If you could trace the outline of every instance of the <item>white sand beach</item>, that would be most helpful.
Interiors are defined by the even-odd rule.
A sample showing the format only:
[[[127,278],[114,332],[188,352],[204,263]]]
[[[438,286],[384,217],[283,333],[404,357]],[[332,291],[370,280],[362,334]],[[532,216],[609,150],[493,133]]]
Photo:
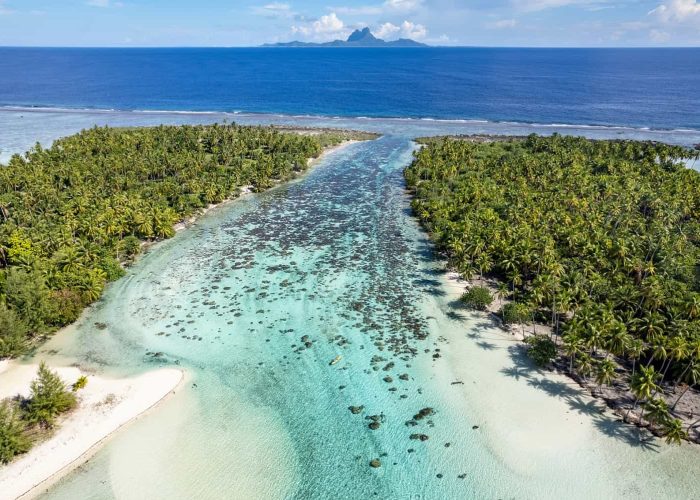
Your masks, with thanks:
[[[183,370],[168,368],[155,370],[133,378],[115,379],[84,373],[78,367],[52,367],[68,385],[82,375],[88,376],[88,385],[78,392],[79,406],[59,422],[54,433],[48,440],[36,445],[26,454],[19,457],[8,465],[0,467],[0,496],[4,499],[33,498],[58,479],[89,459],[111,434],[151,409],[175,391],[185,378]],[[0,400],[19,394],[28,395],[31,380],[35,377],[39,365],[3,361],[0,365]]]

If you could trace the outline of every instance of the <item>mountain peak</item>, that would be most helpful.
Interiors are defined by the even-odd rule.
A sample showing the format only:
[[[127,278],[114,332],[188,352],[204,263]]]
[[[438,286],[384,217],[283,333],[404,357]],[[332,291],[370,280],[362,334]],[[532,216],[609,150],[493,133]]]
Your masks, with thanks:
[[[377,38],[373,35],[368,27],[361,30],[357,29],[348,37],[347,42],[364,42],[377,40]]]
[[[335,40],[330,42],[318,43],[294,41],[285,43],[265,44],[264,47],[354,47],[367,48],[400,47],[426,47],[426,45],[409,39],[403,39],[388,41],[383,40],[374,36],[368,27],[355,30],[346,41],[340,40]]]

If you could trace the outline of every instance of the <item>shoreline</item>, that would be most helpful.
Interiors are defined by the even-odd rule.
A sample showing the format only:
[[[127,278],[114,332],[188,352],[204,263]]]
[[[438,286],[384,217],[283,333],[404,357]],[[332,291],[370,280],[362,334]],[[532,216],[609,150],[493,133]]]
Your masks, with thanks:
[[[571,381],[579,391],[593,402],[602,404],[606,412],[625,425],[636,428],[640,431],[662,438],[663,434],[633,415],[628,415],[628,407],[635,397],[615,382],[607,386],[599,387],[592,378],[585,379],[576,374],[569,372],[565,365],[561,350],[561,342],[557,346],[557,357],[552,361],[551,366],[539,369],[541,374],[555,374]],[[540,323],[505,324],[497,311],[511,300],[498,300],[494,299],[493,303],[484,311],[469,310],[473,314],[483,315],[493,322],[494,326],[503,332],[504,340],[510,340],[517,344],[525,354],[526,345],[525,340],[532,335],[544,335],[549,336],[552,332],[552,326]],[[488,288],[493,296],[497,295],[497,290],[493,285],[499,281],[475,278],[468,280],[452,269],[445,274],[445,283],[455,294],[454,299],[458,300],[465,291],[474,286],[482,286]],[[700,407],[700,394],[693,390],[689,389],[680,408]],[[700,427],[693,427],[683,442],[693,445],[700,445]],[[678,414],[674,414],[684,422],[684,427],[696,420],[700,415],[688,417]],[[671,395],[671,400],[677,396],[677,387]],[[628,375],[625,370],[622,376]]]
[[[331,120],[335,121],[352,120],[365,121],[370,123],[378,121],[401,122],[405,121],[447,123],[470,125],[509,125],[534,128],[546,128],[608,130],[623,130],[678,133],[700,133],[700,128],[680,125],[664,127],[635,124],[589,123],[581,123],[524,121],[499,119],[427,116],[403,116],[397,115],[393,116],[341,115],[327,115],[315,113],[303,113],[242,110],[238,111],[214,110],[197,110],[117,108],[106,108],[69,106],[11,105],[0,105],[0,113],[53,113],[106,115],[117,114],[152,115],[156,116],[169,114],[187,116],[221,116],[227,118],[271,117],[287,119]]]
[[[3,493],[3,498],[34,498],[88,460],[115,434],[134,421],[148,414],[180,389],[187,377],[184,370],[173,368],[164,368],[150,371],[138,376],[120,379],[107,378],[74,367],[52,367],[68,385],[82,374],[88,377],[88,385],[78,392],[78,407],[59,420],[53,434],[47,439],[38,443],[30,450],[6,465],[0,466],[0,489]],[[17,394],[27,395],[30,383],[36,374],[37,364],[21,364],[14,361],[5,361],[0,367],[0,398],[12,397]]]

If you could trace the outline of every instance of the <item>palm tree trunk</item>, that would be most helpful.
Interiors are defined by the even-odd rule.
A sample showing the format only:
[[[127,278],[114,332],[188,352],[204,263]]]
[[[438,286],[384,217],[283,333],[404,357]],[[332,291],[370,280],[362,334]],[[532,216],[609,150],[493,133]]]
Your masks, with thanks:
[[[629,417],[630,413],[634,411],[635,410],[639,400],[638,398],[635,398],[635,400],[632,407],[628,409],[627,413],[625,415],[624,420],[627,420]]]
[[[674,403],[671,408],[671,411],[674,411],[679,402],[686,393],[692,387],[691,385],[687,385],[686,387]]]
[[[673,387],[675,389],[684,377],[692,365],[693,364],[693,360],[691,360],[686,367],[679,377],[676,380]]]

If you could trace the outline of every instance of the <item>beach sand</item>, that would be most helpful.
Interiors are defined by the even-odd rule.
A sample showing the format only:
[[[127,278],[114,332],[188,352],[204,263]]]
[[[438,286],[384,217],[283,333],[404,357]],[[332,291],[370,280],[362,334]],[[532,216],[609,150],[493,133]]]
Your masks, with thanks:
[[[48,439],[36,445],[26,454],[20,456],[10,464],[0,467],[0,497],[8,499],[35,497],[60,478],[89,459],[110,435],[154,407],[175,391],[185,378],[183,370],[168,368],[155,370],[133,378],[115,379],[84,373],[78,367],[51,367],[69,385],[82,375],[88,376],[88,385],[78,392],[79,406],[60,420],[53,435]],[[0,400],[20,394],[27,397],[31,380],[35,377],[39,365],[3,361],[0,365]]]
[[[700,452],[691,445],[670,446],[647,432],[623,423],[605,403],[593,397],[570,378],[557,372],[537,369],[529,359],[520,338],[501,328],[496,319],[487,314],[464,311],[464,328],[454,329],[445,324],[441,331],[447,343],[442,350],[444,363],[433,364],[435,386],[445,399],[463,406],[458,416],[479,435],[491,454],[515,476],[528,485],[530,495],[543,499],[564,492],[568,498],[605,498],[615,490],[617,497],[644,498],[683,498],[695,482],[694,467],[690,464]],[[448,273],[444,281],[445,303],[450,303],[459,298],[468,284],[454,273]],[[596,478],[583,485],[581,478]]]

